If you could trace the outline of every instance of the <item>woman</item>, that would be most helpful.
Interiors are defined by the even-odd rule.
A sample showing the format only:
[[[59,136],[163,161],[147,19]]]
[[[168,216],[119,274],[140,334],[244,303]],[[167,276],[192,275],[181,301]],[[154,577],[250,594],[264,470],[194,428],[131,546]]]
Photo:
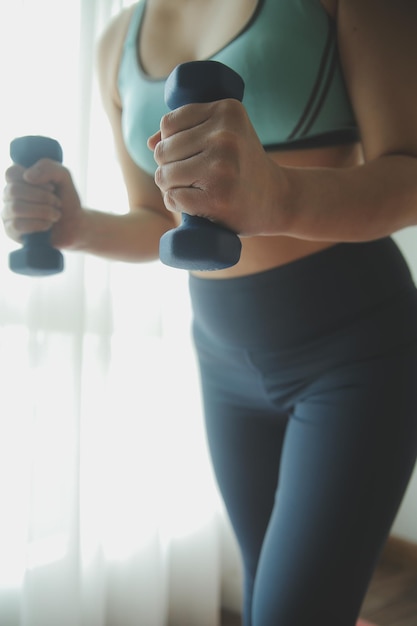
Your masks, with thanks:
[[[3,217],[7,233],[17,241],[25,233],[52,228],[52,242],[58,247],[134,262],[157,258],[160,236],[178,223],[179,212],[201,215],[226,226],[242,237],[242,255],[237,265],[211,273],[191,272],[190,281],[195,339],[201,372],[208,441],[218,482],[241,549],[245,578],[244,626],[353,626],[379,554],[404,494],[417,454],[417,297],[410,273],[390,234],[417,221],[417,83],[409,80],[415,75],[417,7],[409,1],[367,0],[176,0],[141,0],[110,23],[98,46],[98,70],[103,102],[110,121],[129,198],[129,214],[111,215],[83,208],[67,169],[45,159],[26,171],[15,165],[8,170]],[[164,80],[175,65],[185,61],[209,58],[224,62],[240,73],[247,85],[244,100],[189,105],[168,113],[163,104]]]

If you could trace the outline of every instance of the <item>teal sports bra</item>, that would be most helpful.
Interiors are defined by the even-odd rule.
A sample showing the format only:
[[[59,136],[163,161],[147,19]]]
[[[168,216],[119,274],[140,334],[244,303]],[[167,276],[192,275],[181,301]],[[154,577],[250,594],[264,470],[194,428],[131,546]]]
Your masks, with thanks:
[[[239,73],[245,82],[244,106],[265,150],[287,150],[326,146],[358,141],[359,135],[354,115],[345,86],[337,50],[335,25],[318,0],[258,0],[257,8],[249,21],[238,35],[210,58],[224,63]],[[152,175],[157,167],[152,153],[147,146],[147,138],[158,130],[161,118],[168,110],[164,102],[164,79],[155,79],[145,74],[138,57],[138,42],[147,0],[139,0],[131,18],[122,54],[118,77],[118,85],[122,106],[122,127],[127,148],[136,164]]]

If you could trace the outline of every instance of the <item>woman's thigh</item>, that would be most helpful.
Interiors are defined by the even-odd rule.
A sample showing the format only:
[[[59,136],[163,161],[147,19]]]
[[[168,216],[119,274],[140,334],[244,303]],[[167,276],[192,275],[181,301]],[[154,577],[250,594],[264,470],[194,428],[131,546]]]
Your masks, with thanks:
[[[287,421],[287,417],[264,411],[258,408],[234,401],[232,396],[228,398],[222,393],[210,388],[210,377],[206,376],[203,380],[206,432],[213,467],[221,494],[241,550],[246,576],[254,577],[260,551],[273,507],[278,480],[280,458]]]
[[[243,566],[243,617],[245,626],[250,623],[254,582],[260,553],[273,508],[279,476],[279,465],[287,418],[283,416],[274,419],[253,411],[249,412],[242,406],[240,410],[223,403],[220,407],[212,402],[206,412],[206,426],[209,446],[214,470],[227,513],[238,543]]]
[[[309,626],[316,623],[322,626],[354,626],[365,593],[379,554],[396,514],[414,465],[417,452],[417,349],[411,346],[378,358],[335,368],[312,382],[295,407],[289,421],[283,446],[276,497],[257,569],[253,603],[252,626]]]

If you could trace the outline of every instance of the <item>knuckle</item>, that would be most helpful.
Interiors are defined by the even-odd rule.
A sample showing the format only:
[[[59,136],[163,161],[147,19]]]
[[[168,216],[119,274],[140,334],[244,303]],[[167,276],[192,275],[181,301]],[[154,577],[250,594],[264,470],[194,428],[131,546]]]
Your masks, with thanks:
[[[65,166],[59,163],[59,164],[56,162],[54,162],[55,166],[57,166],[61,169],[62,175],[63,173],[64,178],[66,178],[68,182],[71,182],[72,180],[72,176],[70,170]]]
[[[22,216],[27,214],[27,210],[24,209],[19,203],[15,202],[10,202],[5,205],[4,215],[5,214],[6,215],[8,219],[19,219],[21,215]]]
[[[163,140],[162,140],[160,141],[159,141],[154,150],[154,158],[157,164],[160,165],[164,162],[165,145]]]
[[[154,178],[156,186],[157,185],[162,191],[164,187],[163,181],[164,179],[163,169],[162,167],[158,167],[155,172]]]
[[[217,135],[215,141],[219,151],[224,155],[224,160],[227,162],[237,153],[239,144],[239,136],[233,131],[227,128],[223,128],[217,132]]]
[[[175,110],[164,115],[161,120],[160,125],[161,136],[164,138],[170,136],[173,132],[174,123],[176,115]]]
[[[164,194],[164,203],[166,208],[170,211],[176,212],[175,211],[177,210],[177,205],[174,190],[170,190],[165,193]]]
[[[234,123],[242,119],[244,111],[244,109],[240,101],[236,99],[232,98],[226,98],[213,103],[219,115],[226,120]]]
[[[7,199],[12,199],[18,196],[18,194],[21,189],[21,183],[18,183],[13,181],[13,182],[8,183],[4,190],[4,197]]]
[[[49,170],[50,168],[54,168],[58,167],[64,170],[66,169],[61,163],[52,159],[48,158],[42,158],[37,161],[36,166],[38,168],[44,170]]]
[[[214,145],[211,163],[214,173],[219,180],[232,179],[238,175],[239,169],[239,136],[234,132],[227,130],[221,130],[216,133],[213,145]]]
[[[220,155],[216,158],[212,159],[210,167],[210,177],[213,181],[212,194],[212,201],[217,210],[223,210],[229,207],[233,201],[239,180],[239,165],[235,158],[225,158],[225,155]]]
[[[9,222],[9,231],[15,233],[19,236],[20,236],[30,231],[27,220],[23,218],[17,218]]]
[[[6,182],[10,183],[16,180],[21,180],[23,175],[24,170],[21,166],[14,164],[13,165],[7,168],[5,172],[5,176]]]
[[[3,193],[2,196],[3,202],[6,202],[10,200],[13,194],[12,185],[13,184],[9,182],[3,189]]]

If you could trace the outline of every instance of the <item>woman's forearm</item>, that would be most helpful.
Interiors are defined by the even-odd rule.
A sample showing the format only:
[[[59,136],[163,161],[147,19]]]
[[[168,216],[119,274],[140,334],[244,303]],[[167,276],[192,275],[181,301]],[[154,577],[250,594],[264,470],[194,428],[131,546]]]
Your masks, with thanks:
[[[271,228],[277,232],[285,230],[284,234],[302,239],[341,242],[351,242],[377,239],[391,234],[403,228],[417,224],[417,157],[402,155],[386,155],[363,165],[347,168],[282,168],[284,174],[285,188],[284,200],[281,204],[282,210],[276,217],[276,226]]]
[[[88,209],[84,211],[82,233],[77,244],[73,249],[91,254],[125,262],[145,262],[157,259],[159,252],[159,240],[163,233],[174,226],[167,218],[152,211],[144,209],[136,210],[124,215],[109,214],[98,211]]]

